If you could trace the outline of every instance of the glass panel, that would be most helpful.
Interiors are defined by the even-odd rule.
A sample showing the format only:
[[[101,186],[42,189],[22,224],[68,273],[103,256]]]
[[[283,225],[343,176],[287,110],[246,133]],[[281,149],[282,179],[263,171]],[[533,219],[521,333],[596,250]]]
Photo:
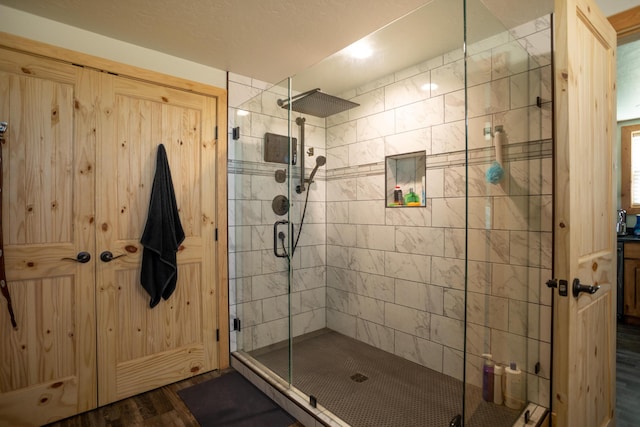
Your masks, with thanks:
[[[551,276],[552,250],[552,126],[551,18],[539,4],[502,10],[494,1],[466,0],[466,108],[467,144],[466,239],[467,243],[466,324],[465,426],[511,426],[529,404],[531,414],[543,413],[550,405],[551,351],[551,293],[542,283]]]
[[[278,106],[278,99],[287,99],[289,92],[289,79],[271,87],[241,76],[230,75],[229,120],[230,134],[228,156],[229,237],[229,290],[231,325],[231,352],[238,351],[246,357],[255,357],[274,348],[284,348],[287,355],[289,351],[290,324],[289,313],[289,266],[286,254],[290,253],[289,201],[290,197],[290,150],[289,111]],[[282,366],[272,367],[286,381],[290,380],[288,357]]]
[[[392,425],[415,426],[445,425],[462,413],[464,322],[464,187],[459,179],[464,172],[464,118],[463,3],[440,0],[427,5],[332,56],[293,78],[294,95],[320,88],[323,92],[359,105],[323,118],[309,113],[293,112],[295,118],[305,117],[306,146],[298,152],[307,159],[305,175],[313,173],[318,155],[326,158],[306,192],[293,199],[292,218],[299,218],[307,204],[307,212],[295,258],[292,284],[293,332],[293,386],[352,426]],[[415,193],[402,208],[389,207],[395,185],[399,185],[404,196]],[[372,56],[365,58],[350,55],[357,48],[368,47]],[[445,182],[445,170],[456,171],[450,182]],[[292,176],[295,181],[301,172],[297,167]],[[422,207],[423,181],[426,206]],[[393,187],[387,188],[387,178],[393,180]]]

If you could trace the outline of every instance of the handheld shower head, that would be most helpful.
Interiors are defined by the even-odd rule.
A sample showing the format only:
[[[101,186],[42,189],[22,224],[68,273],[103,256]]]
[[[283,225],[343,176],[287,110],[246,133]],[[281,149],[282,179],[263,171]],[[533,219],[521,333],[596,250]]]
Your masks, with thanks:
[[[311,184],[315,175],[317,171],[320,166],[324,166],[326,163],[326,157],[322,156],[318,156],[316,159],[316,164],[310,175],[309,179],[308,180],[309,184]]]

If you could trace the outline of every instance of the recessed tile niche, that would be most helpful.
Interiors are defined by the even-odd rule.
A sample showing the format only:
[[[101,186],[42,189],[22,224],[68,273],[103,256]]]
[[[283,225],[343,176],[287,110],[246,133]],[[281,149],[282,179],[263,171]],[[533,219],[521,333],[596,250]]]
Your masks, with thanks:
[[[390,208],[411,207],[426,207],[426,151],[415,152],[388,156],[385,158],[386,168],[385,173],[386,177],[386,206]]]

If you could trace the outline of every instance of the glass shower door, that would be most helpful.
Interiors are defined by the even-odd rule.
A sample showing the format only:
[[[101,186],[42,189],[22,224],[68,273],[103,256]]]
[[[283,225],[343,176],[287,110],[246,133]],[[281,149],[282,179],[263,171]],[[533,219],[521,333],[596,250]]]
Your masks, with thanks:
[[[465,81],[467,138],[466,195],[467,212],[466,221],[467,258],[466,263],[465,426],[511,426],[527,409],[531,418],[538,419],[550,408],[551,373],[551,291],[543,284],[552,272],[552,122],[551,17],[544,7],[525,7],[500,10],[487,1],[466,0],[466,76]]]
[[[454,194],[445,194],[458,180],[444,181],[444,172],[451,165],[464,172],[464,95],[463,26],[463,1],[436,0],[331,56],[291,79],[296,95],[315,87],[359,105],[323,119],[311,114],[293,115],[305,118],[306,147],[307,177],[317,163],[318,156],[327,156],[307,194],[294,199],[293,218],[300,218],[309,195],[308,210],[300,242],[293,265],[292,298],[301,304],[293,314],[293,386],[309,396],[309,400],[353,426],[445,426],[462,414],[464,369],[464,245],[458,246],[460,235],[464,241],[464,187]],[[407,204],[393,203],[396,184],[408,196]],[[368,45],[372,51],[371,58],[354,58],[353,52]],[[415,55],[395,55],[411,47]],[[449,99],[462,103],[445,110]]]

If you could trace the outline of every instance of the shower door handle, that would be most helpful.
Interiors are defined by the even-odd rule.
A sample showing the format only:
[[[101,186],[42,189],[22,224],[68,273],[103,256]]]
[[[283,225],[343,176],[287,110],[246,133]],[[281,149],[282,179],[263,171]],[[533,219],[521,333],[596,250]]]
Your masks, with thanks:
[[[274,222],[273,237],[273,248],[275,256],[283,258],[287,256],[286,253],[278,253],[278,241],[280,240],[284,241],[284,236],[285,238],[284,232],[279,232],[277,227],[281,224],[286,224],[289,222],[286,220],[282,220]],[[284,242],[283,247],[284,249]]]
[[[289,224],[289,220],[279,220],[274,223],[273,238],[273,250],[276,257],[284,258],[288,258],[288,253],[286,252],[286,248],[284,244],[284,241],[286,237],[285,232],[279,230],[279,225],[285,224]],[[278,245],[279,241],[282,247],[282,253],[278,253]],[[291,222],[291,236],[293,236],[294,226]]]

